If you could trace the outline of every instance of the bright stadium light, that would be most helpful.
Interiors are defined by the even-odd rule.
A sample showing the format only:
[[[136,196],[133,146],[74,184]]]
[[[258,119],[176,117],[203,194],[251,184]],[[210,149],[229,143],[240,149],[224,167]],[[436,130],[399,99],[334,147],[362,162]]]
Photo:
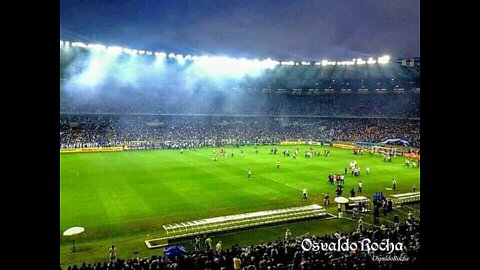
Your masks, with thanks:
[[[170,53],[169,52],[168,57],[173,59],[174,57],[175,59],[175,54],[174,53]]]
[[[322,66],[324,66],[328,65],[328,60],[322,60],[321,63]]]
[[[301,64],[304,65],[310,65],[310,63],[305,61],[302,61]]]
[[[389,62],[390,58],[390,56],[386,55],[383,56],[378,58],[377,62],[380,64],[387,64]]]
[[[62,40],[60,40],[60,45],[61,47],[64,46],[64,41]]]
[[[280,64],[280,62],[278,61],[273,60],[269,58],[261,61],[260,62],[261,67],[269,69],[267,68],[270,68],[271,69],[275,67],[275,66]]]
[[[176,57],[175,58],[179,64],[183,65],[185,62],[185,60],[183,56],[184,55],[178,54],[174,56]]]
[[[128,54],[132,54],[132,50],[128,48],[123,48],[123,52]]]
[[[154,53],[151,51],[146,51],[146,55],[152,55]]]
[[[355,63],[355,59],[351,60],[353,61],[345,61],[345,65],[354,65]]]
[[[145,54],[145,51],[144,50],[140,50],[137,52],[141,55]]]
[[[97,50],[105,50],[106,48],[106,46],[105,45],[97,44],[89,44],[86,46],[90,49]]]
[[[117,55],[122,53],[123,49],[121,47],[115,46],[110,46],[108,47],[107,48],[107,52],[108,54]]]
[[[166,57],[166,53],[162,52],[155,52],[155,56],[158,58],[165,58]]]
[[[164,62],[166,57],[166,53],[162,52],[155,52],[155,57],[156,57],[155,62],[158,66],[158,64],[163,64]]]
[[[70,42],[69,41],[65,41],[65,47],[69,47],[70,46]]]
[[[73,42],[72,45],[74,47],[78,47],[85,48],[88,46],[84,43],[80,42]]]
[[[315,65],[322,65],[322,63],[320,62],[315,62]]]
[[[365,61],[360,58],[359,57],[356,61],[357,66],[358,65],[362,65],[366,64],[366,61]]]
[[[370,58],[368,58],[367,64],[375,64],[376,63],[376,59],[375,61],[371,56]]]
[[[281,64],[282,65],[292,66],[295,65],[294,61],[282,61]]]

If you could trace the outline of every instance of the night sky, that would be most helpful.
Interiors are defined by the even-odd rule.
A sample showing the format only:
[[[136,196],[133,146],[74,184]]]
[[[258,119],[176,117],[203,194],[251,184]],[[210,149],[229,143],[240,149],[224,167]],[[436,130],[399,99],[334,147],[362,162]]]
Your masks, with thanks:
[[[420,57],[420,0],[294,0],[290,1],[248,0],[238,1],[218,0],[62,0],[60,3],[60,33],[63,38],[77,38],[82,41],[93,42],[141,49],[179,53],[223,55],[234,57],[263,58],[272,58],[278,60],[340,60],[361,57],[377,57],[388,53],[393,58]]]

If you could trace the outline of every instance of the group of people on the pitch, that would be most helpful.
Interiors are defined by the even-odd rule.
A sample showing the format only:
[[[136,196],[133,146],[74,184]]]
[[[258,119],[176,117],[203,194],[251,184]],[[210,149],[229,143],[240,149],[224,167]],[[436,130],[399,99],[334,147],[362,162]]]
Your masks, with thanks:
[[[339,183],[345,184],[345,175],[335,174],[329,174],[328,176],[328,180],[331,185],[335,185]]]
[[[410,163],[412,164],[412,168],[419,168],[420,166],[420,160],[413,160],[412,158],[411,162],[409,159],[405,159],[404,167],[410,167]]]

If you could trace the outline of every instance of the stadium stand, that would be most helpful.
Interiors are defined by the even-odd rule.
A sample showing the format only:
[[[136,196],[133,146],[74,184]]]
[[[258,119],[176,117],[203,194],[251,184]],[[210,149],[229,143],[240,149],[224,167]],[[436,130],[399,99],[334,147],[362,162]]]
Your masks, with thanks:
[[[221,270],[219,269],[230,270],[234,269],[233,259],[237,257],[240,261],[240,269],[268,269],[273,270],[302,269],[306,270],[321,269],[333,270],[340,269],[412,269],[417,263],[420,246],[420,238],[419,221],[414,219],[410,222],[389,226],[374,226],[362,231],[355,230],[349,233],[337,233],[323,236],[305,235],[289,241],[280,239],[274,242],[265,243],[261,242],[255,245],[243,246],[234,245],[219,252],[207,251],[189,251],[185,254],[176,256],[154,255],[150,259],[146,257],[140,258],[123,259],[119,258],[114,262],[83,263],[80,268],[76,265],[67,267],[67,270],[81,269],[86,270],[97,270],[120,269],[128,270],[173,269],[182,269],[197,270],[204,269]],[[393,251],[389,256],[404,259],[396,261],[393,265],[387,261],[373,261],[373,257],[387,256],[387,251],[368,252],[364,251],[358,251],[353,252],[349,249],[345,251],[304,251],[301,247],[302,240],[306,238],[327,244],[335,243],[339,240],[360,241],[367,238],[380,243],[388,239],[392,242],[402,242],[404,247],[403,251]]]
[[[127,149],[173,149],[242,144],[277,144],[283,141],[342,141],[372,143],[398,138],[409,141],[413,147],[420,147],[420,78],[419,59],[413,68],[397,64],[354,66],[281,66],[268,71],[256,78],[247,78],[220,87],[200,80],[187,87],[173,73],[170,81],[140,81],[128,86],[109,81],[90,92],[72,87],[69,80],[85,70],[87,66],[77,59],[87,59],[86,51],[80,48],[60,49],[60,149],[118,146]],[[330,269],[394,269],[405,264],[408,268],[416,261],[420,246],[419,220],[409,222],[388,227],[373,226],[361,231],[321,236],[307,235],[291,240],[284,240],[241,247],[235,245],[219,252],[205,251],[189,251],[185,254],[173,257],[163,255],[146,258],[119,259],[115,261],[69,266],[68,270],[92,270],[123,269],[128,270],[165,269],[233,269],[233,258],[240,258],[242,269]],[[307,207],[257,212],[164,225],[167,237],[148,240],[144,243],[150,248],[168,245],[168,240],[239,229],[291,220],[318,217],[328,215],[321,206],[313,205]],[[305,237],[325,243],[333,243],[340,239],[355,241],[367,238],[379,242],[386,240],[403,242],[406,249],[390,255],[408,257],[410,261],[399,261],[394,264],[383,261],[374,262],[372,257],[388,254],[357,251],[303,251],[300,244]],[[391,199],[400,204],[420,201],[420,192],[391,195]],[[382,193],[380,200],[374,196],[373,206],[389,205]]]
[[[189,148],[203,146],[212,146],[240,144],[277,144],[282,141],[295,140],[352,141],[377,142],[387,138],[403,138],[410,141],[414,147],[420,147],[419,121],[406,119],[335,119],[264,117],[251,117],[173,116],[97,115],[62,115],[60,121],[60,148],[73,148],[107,146],[138,146],[150,148]]]

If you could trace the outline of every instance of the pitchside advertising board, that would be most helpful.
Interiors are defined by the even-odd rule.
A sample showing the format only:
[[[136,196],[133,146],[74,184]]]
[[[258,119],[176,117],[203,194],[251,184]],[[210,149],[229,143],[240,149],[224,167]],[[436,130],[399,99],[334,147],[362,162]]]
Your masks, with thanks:
[[[296,145],[316,145],[321,146],[319,145],[325,146],[329,146],[333,145],[329,142],[327,141],[283,141],[279,144],[283,146]]]
[[[64,149],[60,149],[60,153],[82,153],[101,152],[108,152],[123,151],[123,148],[121,147],[92,147],[90,148],[80,148]]]

